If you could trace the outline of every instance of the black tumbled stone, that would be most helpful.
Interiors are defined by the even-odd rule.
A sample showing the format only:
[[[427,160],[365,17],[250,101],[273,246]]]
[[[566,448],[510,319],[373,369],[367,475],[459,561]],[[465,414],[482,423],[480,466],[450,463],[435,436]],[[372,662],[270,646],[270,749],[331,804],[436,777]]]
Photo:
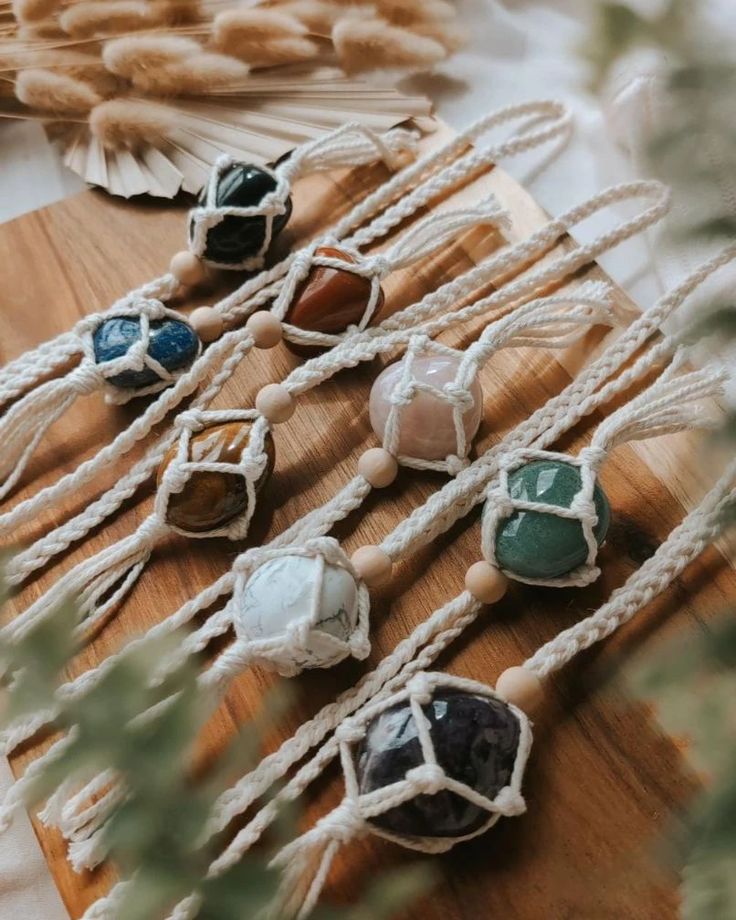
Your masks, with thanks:
[[[218,224],[208,230],[204,259],[225,264],[236,264],[259,253],[264,241],[266,229],[265,217],[240,217],[229,214]],[[275,190],[277,182],[269,173],[257,166],[248,164],[237,164],[228,169],[219,179],[216,194],[216,206],[221,207],[257,207],[267,194]],[[282,230],[290,218],[292,207],[291,197],[287,197],[285,213],[274,217],[272,234],[273,238]],[[206,188],[199,197],[200,206],[206,205]],[[190,223],[190,239],[193,235],[193,223]]]
[[[148,354],[170,372],[186,367],[193,362],[198,352],[199,342],[197,335],[189,324],[171,318],[150,321],[149,330]],[[138,317],[128,316],[106,318],[97,328],[93,336],[93,345],[96,363],[100,364],[124,356],[141,335],[141,325]],[[128,370],[108,378],[109,382],[121,388],[142,388],[157,382],[160,378],[154,370],[146,366],[140,371]]]
[[[437,760],[448,776],[463,783],[491,800],[509,783],[516,758],[520,732],[519,720],[503,701],[446,690],[438,690],[429,704],[422,708],[432,725],[430,730]],[[405,702],[385,711],[372,722],[356,753],[356,763],[360,792],[367,793],[404,779],[408,771],[424,763],[415,723],[409,704]],[[478,830],[489,818],[489,813],[454,793],[444,790],[434,795],[422,794],[371,819],[371,823],[392,833],[415,837],[460,837]]]

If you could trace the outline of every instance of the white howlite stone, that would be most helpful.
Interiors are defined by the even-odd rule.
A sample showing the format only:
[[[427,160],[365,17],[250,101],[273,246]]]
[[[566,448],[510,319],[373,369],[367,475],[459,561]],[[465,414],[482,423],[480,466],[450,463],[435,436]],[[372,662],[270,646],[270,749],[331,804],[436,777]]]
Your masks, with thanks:
[[[301,667],[318,667],[333,663],[347,653],[347,648],[336,658],[339,644],[348,642],[356,628],[358,620],[358,587],[350,571],[325,562],[319,584],[321,563],[317,557],[295,555],[275,557],[263,563],[248,579],[235,612],[235,628],[240,638],[263,644],[264,657],[280,670],[288,670],[288,665],[292,663]],[[304,626],[303,633],[298,630],[299,623]]]

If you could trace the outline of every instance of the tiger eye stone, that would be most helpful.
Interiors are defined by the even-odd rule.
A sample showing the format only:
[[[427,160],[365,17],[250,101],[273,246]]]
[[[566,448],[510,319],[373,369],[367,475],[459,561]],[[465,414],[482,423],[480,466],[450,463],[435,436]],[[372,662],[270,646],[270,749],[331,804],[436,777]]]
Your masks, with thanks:
[[[170,494],[166,516],[168,522],[182,530],[194,533],[201,533],[221,527],[233,520],[247,509],[248,497],[245,477],[239,473],[204,471],[198,471],[191,475],[181,492]],[[238,464],[246,443],[249,432],[242,423],[228,423],[211,427],[193,435],[190,441],[189,459],[194,460]],[[268,460],[264,472],[256,485],[256,491],[261,489],[271,474],[275,460],[275,450],[272,436],[268,433],[265,444]],[[165,471],[178,452],[175,444],[166,455],[159,470],[157,483],[161,483]]]
[[[523,577],[549,579],[563,576],[584,563],[588,552],[581,522],[544,512],[520,510],[498,523],[495,541],[496,563],[505,570]],[[512,499],[535,502],[569,508],[581,487],[581,477],[579,468],[563,461],[551,460],[540,460],[528,463],[509,474],[509,491]],[[599,546],[604,541],[610,522],[610,505],[601,487],[596,483],[593,498],[598,520],[593,533]]]
[[[512,710],[501,700],[447,690],[437,690],[431,702],[421,708],[430,722],[430,734],[438,763],[449,777],[462,783],[491,800],[510,782],[516,760],[520,734],[520,723]],[[361,795],[403,780],[409,770],[425,763],[415,721],[408,700],[388,709],[373,720],[356,752],[356,769]],[[487,811],[454,792],[442,790],[433,795],[421,794],[370,819],[371,823],[389,832],[412,837],[460,837],[478,830],[490,817]]]
[[[362,318],[371,296],[371,280],[349,271],[315,265],[296,290],[286,317],[287,322],[302,329],[330,334],[342,333],[350,324],[357,324]],[[347,253],[332,247],[319,247],[314,254],[340,260],[355,265],[355,259]],[[374,314],[383,306],[384,296],[381,289]],[[294,350],[309,348],[311,353],[315,347],[298,346]]]

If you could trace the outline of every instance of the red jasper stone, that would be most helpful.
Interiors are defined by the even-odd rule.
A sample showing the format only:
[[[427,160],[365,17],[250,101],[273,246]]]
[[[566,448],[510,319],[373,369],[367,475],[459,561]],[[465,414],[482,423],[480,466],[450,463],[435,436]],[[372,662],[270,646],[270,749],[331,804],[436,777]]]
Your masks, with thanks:
[[[357,324],[363,317],[371,296],[371,280],[349,271],[315,265],[296,290],[292,303],[286,315],[286,322],[302,329],[339,335],[351,324]],[[344,251],[330,247],[319,247],[314,255],[328,257],[355,264],[355,259]],[[298,353],[303,353],[306,348],[312,354],[316,347],[289,344]],[[381,289],[373,316],[379,311],[385,299]]]

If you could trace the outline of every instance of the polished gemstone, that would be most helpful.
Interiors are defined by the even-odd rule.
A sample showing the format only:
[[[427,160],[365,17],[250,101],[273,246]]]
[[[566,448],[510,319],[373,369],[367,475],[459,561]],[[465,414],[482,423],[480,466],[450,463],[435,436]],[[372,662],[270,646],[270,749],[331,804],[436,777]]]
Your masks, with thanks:
[[[204,259],[225,264],[237,264],[259,253],[265,239],[266,223],[265,217],[258,216],[244,217],[229,214],[208,230]],[[236,164],[221,175],[216,192],[216,207],[257,207],[267,194],[275,190],[277,184],[272,175],[259,167],[251,164]],[[272,239],[285,227],[291,215],[292,203],[288,196],[284,213],[273,218]],[[206,205],[206,188],[199,198],[200,207]],[[190,237],[193,233],[193,225],[190,224]]]
[[[551,579],[567,574],[585,562],[588,553],[581,522],[545,512],[517,510],[497,526],[495,553],[497,562],[501,568],[525,578]],[[556,460],[541,460],[528,463],[509,474],[509,491],[512,499],[534,502],[569,508],[581,486],[580,469],[574,465]],[[593,531],[599,546],[604,541],[610,522],[610,508],[606,495],[597,483],[594,490],[594,504],[598,519]]]
[[[438,763],[449,777],[462,783],[491,800],[510,782],[516,758],[520,734],[519,721],[510,708],[500,700],[439,689],[423,710],[430,723],[430,734]],[[371,724],[356,753],[356,763],[360,793],[367,793],[402,780],[408,771],[424,762],[415,721],[408,702],[403,702],[379,715]],[[478,830],[489,818],[488,812],[454,792],[443,790],[433,795],[421,794],[371,819],[378,827],[400,835],[416,837],[460,837]]]
[[[349,325],[358,324],[363,317],[371,296],[371,280],[346,270],[318,266],[312,268],[306,278],[296,290],[286,317],[287,322],[302,329],[333,334],[342,333]],[[354,260],[350,254],[331,247],[320,247],[315,252],[315,256],[325,256],[354,264]],[[374,314],[382,307],[384,297],[381,290]]]
[[[272,558],[259,567],[249,578],[235,614],[235,627],[241,637],[250,640],[272,639],[287,635],[290,628],[309,619],[314,608],[316,618],[300,646],[304,664],[319,665],[322,635],[328,634],[346,643],[355,630],[358,617],[358,589],[354,577],[344,568],[325,562],[323,567],[319,558],[294,554]]]
[[[198,336],[189,324],[175,319],[168,318],[150,321],[148,354],[170,372],[189,366],[197,355],[199,344]],[[110,317],[99,324],[93,336],[93,344],[95,359],[98,364],[122,357],[141,336],[141,325],[139,317]],[[109,378],[110,383],[123,388],[137,388],[150,386],[158,381],[159,377],[153,369],[146,366],[140,371],[127,370]]]
[[[170,494],[166,516],[169,523],[187,532],[200,533],[219,528],[232,521],[247,509],[248,499],[245,477],[241,473],[204,470],[193,472],[180,492]],[[189,459],[194,461],[233,464],[238,464],[248,441],[250,426],[239,423],[228,423],[210,427],[192,436],[189,447]],[[257,491],[265,484],[274,466],[275,452],[272,436],[268,434],[266,440],[267,465],[256,487]],[[177,454],[177,444],[166,455],[159,470],[158,481],[160,485],[165,470]]]
[[[453,414],[453,403],[433,393],[418,391],[408,405],[402,407],[399,422],[400,441],[397,454],[424,460],[441,460],[458,453],[458,443]],[[391,406],[391,397],[400,382],[404,369],[404,359],[388,366],[376,379],[371,390],[369,408],[371,427],[382,441]],[[427,384],[439,390],[456,379],[460,359],[450,355],[417,357],[412,364],[412,375],[418,382]],[[483,396],[480,384],[476,377],[470,387],[472,405],[464,412],[462,421],[468,447],[480,426],[483,409]]]

